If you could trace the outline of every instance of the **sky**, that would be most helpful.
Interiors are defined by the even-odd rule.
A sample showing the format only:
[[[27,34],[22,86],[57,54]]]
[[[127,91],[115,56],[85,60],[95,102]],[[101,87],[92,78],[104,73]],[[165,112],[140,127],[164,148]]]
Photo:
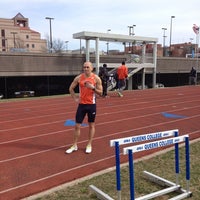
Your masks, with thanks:
[[[20,12],[24,17],[29,19],[29,26],[31,29],[41,33],[41,38],[46,39],[50,34],[50,27],[49,20],[45,19],[45,17],[55,18],[52,21],[52,36],[53,40],[57,40],[68,41],[65,47],[69,50],[80,49],[80,41],[76,39],[73,39],[73,34],[84,31],[98,32],[107,33],[110,28],[109,33],[118,34],[129,35],[129,26],[137,25],[134,28],[134,32],[136,36],[154,37],[158,39],[158,43],[163,45],[163,38],[164,32],[161,28],[168,28],[165,32],[166,37],[165,42],[166,46],[169,46],[170,34],[171,15],[176,17],[172,19],[172,29],[171,42],[172,44],[190,42],[196,43],[196,36],[192,29],[194,23],[200,26],[200,0],[194,0],[187,1],[177,0],[169,0],[165,1],[159,0],[78,0],[8,0],[0,2],[1,12],[0,18],[6,18],[11,19]],[[123,48],[121,43],[109,43],[109,49],[119,49]],[[100,50],[106,50],[106,42],[101,41],[100,44]],[[95,45],[92,41],[91,43],[91,48]],[[82,46],[85,46],[85,42],[81,42]]]

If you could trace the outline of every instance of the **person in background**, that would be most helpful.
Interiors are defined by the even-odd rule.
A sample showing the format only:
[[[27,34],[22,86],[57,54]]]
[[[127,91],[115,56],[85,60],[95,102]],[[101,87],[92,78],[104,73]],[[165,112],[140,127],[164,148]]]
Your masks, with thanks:
[[[95,128],[96,106],[96,101],[95,94],[102,95],[102,84],[101,80],[98,75],[95,74],[91,71],[93,71],[93,67],[91,62],[85,62],[83,66],[83,73],[75,77],[69,88],[69,91],[74,101],[78,103],[78,107],[76,113],[75,119],[76,125],[75,123],[74,138],[74,142],[72,146],[68,149],[67,148],[66,153],[71,153],[78,150],[78,144],[77,146],[79,135],[80,137],[80,130],[81,124],[83,121],[86,115],[87,115],[88,119],[89,129],[89,139],[86,148],[86,153],[91,153],[92,151],[92,140],[94,136],[95,132]],[[74,90],[76,86],[78,86],[79,84],[79,97],[76,95]]]
[[[196,85],[196,81],[197,73],[195,68],[193,66],[192,68],[189,75],[189,85]]]
[[[103,64],[103,67],[100,67],[99,73],[99,77],[100,77],[102,82],[103,92],[102,96],[105,97],[107,96],[107,83],[109,76],[107,68],[107,64]]]
[[[122,91],[125,89],[126,85],[126,80],[128,77],[128,70],[127,66],[126,66],[124,61],[123,61],[121,66],[119,66],[117,70],[118,82],[118,95],[121,97],[123,97]]]

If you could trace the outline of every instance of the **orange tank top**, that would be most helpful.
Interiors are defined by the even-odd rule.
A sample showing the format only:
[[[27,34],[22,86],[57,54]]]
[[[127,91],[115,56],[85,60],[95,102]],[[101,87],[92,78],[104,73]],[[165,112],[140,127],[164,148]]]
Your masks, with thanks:
[[[96,83],[95,78],[95,74],[92,73],[90,77],[86,77],[85,74],[81,74],[80,76],[79,83],[79,88],[80,102],[78,103],[83,104],[94,104],[96,103],[95,92],[91,89],[87,88],[85,85],[86,82],[88,82],[94,85],[95,87]]]
[[[128,71],[126,66],[122,65],[117,69],[118,79],[122,80],[120,79],[124,79],[127,78],[128,74]]]

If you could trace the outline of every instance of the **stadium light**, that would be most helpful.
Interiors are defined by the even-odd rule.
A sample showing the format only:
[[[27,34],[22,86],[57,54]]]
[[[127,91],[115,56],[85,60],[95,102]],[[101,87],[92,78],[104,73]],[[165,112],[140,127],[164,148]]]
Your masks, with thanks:
[[[50,52],[52,53],[53,44],[52,41],[52,31],[51,20],[54,20],[54,18],[48,17],[44,18],[48,20],[49,20],[50,28]]]

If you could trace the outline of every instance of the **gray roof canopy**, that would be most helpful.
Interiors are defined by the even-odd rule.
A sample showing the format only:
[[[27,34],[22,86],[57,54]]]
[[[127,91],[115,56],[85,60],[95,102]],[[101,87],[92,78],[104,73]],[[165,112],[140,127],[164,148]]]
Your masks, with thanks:
[[[95,54],[96,72],[98,75],[99,71],[99,62],[100,58],[99,53],[99,41],[116,42],[117,44],[117,42],[125,44],[126,43],[143,44],[142,56],[144,57],[145,53],[146,44],[151,43],[153,43],[153,64],[154,66],[152,72],[153,70],[153,87],[155,87],[156,79],[156,72],[157,46],[158,39],[157,38],[147,37],[128,35],[115,34],[107,33],[91,32],[87,31],[83,31],[78,33],[73,34],[73,38],[76,39],[82,39],[86,41],[86,61],[90,61],[90,54],[89,52],[90,40],[94,40],[96,42],[95,49]],[[143,79],[142,84],[144,89],[145,77],[145,70],[143,70]],[[145,68],[145,66],[142,66],[142,68]]]
[[[73,38],[76,39],[94,40],[96,40],[96,38],[99,38],[100,41],[118,42],[123,42],[121,43],[128,42],[135,42],[135,43],[139,42],[139,43],[143,42],[150,43],[154,43],[158,42],[158,39],[156,38],[151,37],[133,36],[128,35],[114,34],[108,33],[92,32],[85,31],[81,32],[73,34]]]

